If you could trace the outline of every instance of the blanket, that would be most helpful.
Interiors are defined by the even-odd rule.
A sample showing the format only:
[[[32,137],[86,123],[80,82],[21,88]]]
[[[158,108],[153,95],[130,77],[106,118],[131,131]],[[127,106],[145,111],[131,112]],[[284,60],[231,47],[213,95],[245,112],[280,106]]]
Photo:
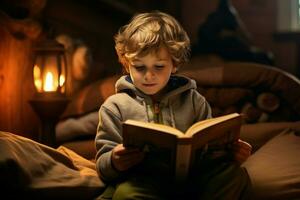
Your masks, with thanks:
[[[105,185],[99,178],[95,169],[95,163],[80,156],[71,150],[63,146],[61,146],[55,149],[27,138],[10,133],[0,131],[0,175],[1,179],[0,187],[2,191],[2,195],[7,195],[13,197],[18,196],[27,196],[33,199],[92,199],[101,194],[105,187]]]

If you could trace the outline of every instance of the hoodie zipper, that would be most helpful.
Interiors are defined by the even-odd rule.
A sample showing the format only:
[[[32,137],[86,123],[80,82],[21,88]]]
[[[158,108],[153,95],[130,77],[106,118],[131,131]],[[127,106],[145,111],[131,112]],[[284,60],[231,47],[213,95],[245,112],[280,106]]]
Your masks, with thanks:
[[[154,116],[154,120],[156,123],[160,123],[159,117],[160,111],[159,102],[154,102],[153,106]]]

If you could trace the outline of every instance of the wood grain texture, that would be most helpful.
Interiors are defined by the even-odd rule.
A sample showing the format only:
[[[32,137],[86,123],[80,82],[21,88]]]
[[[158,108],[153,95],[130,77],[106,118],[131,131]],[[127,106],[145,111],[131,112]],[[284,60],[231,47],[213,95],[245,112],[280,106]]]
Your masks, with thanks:
[[[0,109],[1,113],[0,118],[0,130],[12,132],[32,138],[34,138],[39,127],[39,122],[28,102],[29,99],[32,98],[34,91],[32,80],[31,53],[31,40],[18,40],[11,36],[7,31],[0,27],[0,33],[1,37],[0,42],[0,94],[1,97],[0,102]]]

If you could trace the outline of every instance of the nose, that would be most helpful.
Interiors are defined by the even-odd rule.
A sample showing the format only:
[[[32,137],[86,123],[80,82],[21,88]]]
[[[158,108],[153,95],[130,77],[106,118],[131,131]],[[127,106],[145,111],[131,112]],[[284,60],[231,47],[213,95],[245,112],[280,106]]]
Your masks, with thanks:
[[[151,80],[155,77],[155,73],[151,70],[147,70],[145,74],[145,80],[147,80],[147,81]]]

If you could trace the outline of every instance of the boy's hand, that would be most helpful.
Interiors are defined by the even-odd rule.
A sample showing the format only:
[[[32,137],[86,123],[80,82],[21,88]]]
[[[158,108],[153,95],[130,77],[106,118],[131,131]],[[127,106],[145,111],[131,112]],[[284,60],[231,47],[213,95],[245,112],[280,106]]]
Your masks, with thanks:
[[[112,151],[112,163],[115,168],[120,171],[124,171],[139,163],[143,160],[144,156],[144,153],[140,150],[137,148],[126,148],[122,145],[124,144],[118,144]]]
[[[252,147],[250,144],[240,139],[234,144],[233,149],[233,151],[235,160],[241,164],[248,159],[249,156],[251,155]]]

